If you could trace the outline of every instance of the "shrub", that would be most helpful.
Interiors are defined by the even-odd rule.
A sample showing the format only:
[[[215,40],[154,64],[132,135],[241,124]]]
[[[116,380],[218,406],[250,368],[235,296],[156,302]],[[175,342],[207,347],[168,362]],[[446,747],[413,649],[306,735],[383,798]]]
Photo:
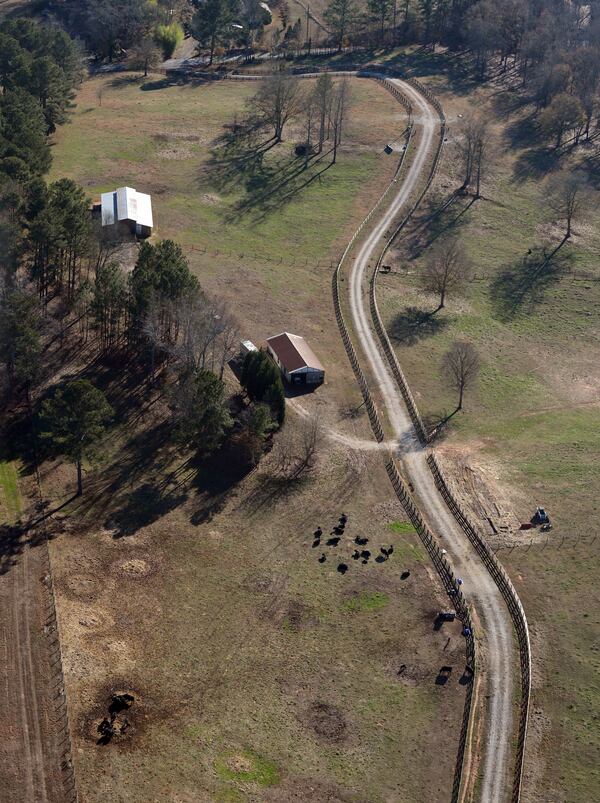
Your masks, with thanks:
[[[184,33],[182,28],[178,23],[174,22],[170,24],[161,24],[157,25],[154,37],[157,44],[162,48],[163,54],[165,60],[171,58],[177,47],[184,37]]]

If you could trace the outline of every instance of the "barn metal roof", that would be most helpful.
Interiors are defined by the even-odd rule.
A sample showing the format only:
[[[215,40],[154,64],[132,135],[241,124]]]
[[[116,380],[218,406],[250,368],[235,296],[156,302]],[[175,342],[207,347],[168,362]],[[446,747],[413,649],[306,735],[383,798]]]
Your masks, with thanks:
[[[128,220],[134,221],[142,226],[153,227],[151,199],[150,195],[138,192],[134,189],[126,186],[119,188],[113,192],[101,193],[101,204],[102,226],[111,225],[119,221]]]
[[[324,371],[323,366],[303,337],[285,332],[267,339],[267,343],[272,350],[277,356],[281,363],[289,373],[302,368],[309,368],[317,370]]]

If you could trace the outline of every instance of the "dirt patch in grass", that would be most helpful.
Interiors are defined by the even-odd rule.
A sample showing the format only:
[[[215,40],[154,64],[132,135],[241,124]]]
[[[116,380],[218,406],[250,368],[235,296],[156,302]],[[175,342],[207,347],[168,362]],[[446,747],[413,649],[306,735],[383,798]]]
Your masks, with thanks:
[[[61,591],[71,598],[90,602],[96,599],[102,592],[102,580],[97,574],[85,573],[80,573],[67,578],[61,584]]]
[[[140,556],[136,555],[137,556],[116,561],[112,568],[112,572],[121,579],[141,579],[146,577],[156,571],[157,567],[155,563],[149,555]]]
[[[281,780],[277,766],[272,762],[249,749],[246,749],[239,753],[234,753],[219,759],[215,763],[215,769],[219,777],[225,780],[245,784],[254,784],[264,787],[276,786]]]
[[[342,711],[335,706],[322,702],[318,701],[311,704],[308,708],[305,715],[305,722],[317,735],[325,740],[336,743],[342,743],[347,737],[347,723]]]

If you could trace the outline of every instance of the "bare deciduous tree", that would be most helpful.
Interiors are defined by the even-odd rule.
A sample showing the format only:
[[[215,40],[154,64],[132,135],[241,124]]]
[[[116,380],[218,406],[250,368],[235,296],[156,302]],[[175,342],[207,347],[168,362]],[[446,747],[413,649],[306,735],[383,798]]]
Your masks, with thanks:
[[[237,323],[224,302],[213,298],[198,288],[194,288],[183,299],[177,310],[179,337],[173,347],[173,352],[188,368],[197,371],[204,369],[217,370],[222,379],[226,362],[233,354],[238,335]]]
[[[128,61],[131,69],[143,71],[144,78],[148,76],[148,71],[159,64],[161,60],[161,52],[152,38],[148,37],[141,40],[130,52]]]
[[[315,93],[318,110],[319,127],[318,142],[318,153],[322,153],[323,144],[326,138],[326,129],[330,113],[333,91],[333,82],[331,77],[328,73],[324,73],[318,77],[315,88]]]
[[[276,439],[273,451],[275,475],[286,482],[294,482],[307,474],[314,468],[319,447],[322,440],[321,427],[318,416],[314,415],[301,419],[296,429],[291,429],[289,424],[284,427]]]
[[[333,132],[333,147],[332,164],[336,164],[337,154],[337,150],[342,141],[343,129],[347,114],[349,99],[349,85],[347,79],[342,79],[335,87],[332,100],[330,115]]]
[[[297,115],[301,107],[301,95],[298,81],[284,72],[280,72],[264,80],[258,92],[253,98],[251,104],[252,109],[265,124],[273,128],[275,142],[281,142],[285,125],[292,118]]]
[[[579,173],[563,171],[551,177],[548,183],[548,202],[550,206],[561,218],[566,220],[565,240],[570,238],[572,231],[572,223],[585,207],[589,192],[589,186],[584,175]]]
[[[468,280],[471,274],[471,265],[464,249],[455,238],[448,238],[433,249],[421,278],[422,284],[425,290],[439,295],[439,304],[436,312],[444,307],[446,298],[449,291],[460,289]]]
[[[314,91],[310,91],[305,95],[304,102],[304,113],[306,137],[305,143],[304,164],[305,169],[307,168],[313,146],[312,142],[313,138],[313,131],[316,113],[317,113],[317,98]]]
[[[464,130],[464,138],[457,144],[463,160],[464,180],[460,191],[466,191],[472,183],[474,176],[476,182],[475,197],[480,198],[481,184],[489,142],[489,130],[487,121],[479,115],[473,115],[467,118]]]
[[[478,354],[475,348],[469,341],[455,341],[451,347],[443,356],[441,366],[442,372],[452,388],[458,392],[459,396],[458,402],[455,412],[461,411],[465,391],[475,383],[479,372],[480,362]]]

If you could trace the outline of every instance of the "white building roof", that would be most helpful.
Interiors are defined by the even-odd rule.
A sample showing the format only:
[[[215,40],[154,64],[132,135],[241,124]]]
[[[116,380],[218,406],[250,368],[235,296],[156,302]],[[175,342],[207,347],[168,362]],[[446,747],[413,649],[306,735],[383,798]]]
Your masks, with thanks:
[[[153,227],[153,221],[150,195],[141,193],[130,187],[122,187],[113,192],[101,193],[101,209],[102,225],[107,226],[123,220],[131,220],[142,226]]]

